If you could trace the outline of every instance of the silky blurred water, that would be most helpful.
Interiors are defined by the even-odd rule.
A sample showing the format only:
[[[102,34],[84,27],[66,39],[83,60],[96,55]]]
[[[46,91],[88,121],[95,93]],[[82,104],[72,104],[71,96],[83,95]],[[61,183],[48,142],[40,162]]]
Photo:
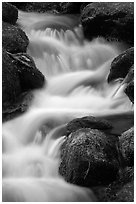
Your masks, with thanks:
[[[60,148],[65,139],[65,124],[74,118],[88,115],[99,116],[123,114],[133,110],[132,105],[127,96],[125,95],[123,85],[115,95],[114,94],[120,85],[118,81],[107,84],[107,77],[109,73],[111,61],[123,50],[123,45],[116,43],[109,43],[105,40],[101,38],[97,38],[90,42],[84,39],[81,25],[79,25],[76,16],[75,18],[64,16],[56,16],[48,14],[42,14],[19,12],[19,16],[18,23],[26,33],[29,39],[28,54],[32,56],[38,69],[45,75],[46,83],[42,89],[34,91],[34,98],[28,112],[14,119],[3,124],[3,201],[11,202],[15,201],[22,202],[26,201],[30,202],[43,201],[93,201],[97,201],[91,190],[75,186],[64,181],[59,174],[58,170],[60,159]]]

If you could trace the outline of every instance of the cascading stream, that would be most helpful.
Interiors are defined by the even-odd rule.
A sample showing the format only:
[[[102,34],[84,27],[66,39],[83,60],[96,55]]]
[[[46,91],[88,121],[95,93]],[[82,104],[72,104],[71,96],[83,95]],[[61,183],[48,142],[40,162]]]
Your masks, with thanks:
[[[133,110],[131,103],[123,91],[123,85],[114,97],[114,94],[120,85],[117,81],[108,85],[107,80],[111,62],[122,50],[121,46],[116,43],[108,43],[106,40],[99,38],[89,42],[84,39],[82,28],[78,23],[77,17],[75,18],[64,16],[59,16],[31,13],[19,12],[18,24],[24,29],[30,41],[28,49],[29,56],[32,56],[38,69],[44,74],[47,82],[45,86],[40,90],[34,91],[34,99],[31,106],[27,112],[21,116],[3,124],[3,201],[65,201],[95,201],[96,199],[91,190],[75,186],[64,181],[59,175],[58,170],[60,160],[59,155],[59,149],[65,139],[65,124],[74,118],[89,115],[101,117],[110,115],[125,114]],[[45,131],[41,131],[41,128],[44,123]]]

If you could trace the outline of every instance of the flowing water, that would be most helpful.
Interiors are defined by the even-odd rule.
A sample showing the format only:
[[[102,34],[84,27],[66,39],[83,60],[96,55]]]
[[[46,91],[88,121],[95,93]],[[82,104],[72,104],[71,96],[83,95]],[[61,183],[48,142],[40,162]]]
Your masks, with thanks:
[[[118,43],[109,43],[105,40],[101,38],[97,38],[90,42],[84,39],[81,25],[78,22],[78,17],[68,16],[56,16],[49,14],[42,14],[19,12],[19,16],[18,23],[26,33],[30,41],[28,49],[29,56],[32,56],[38,69],[45,75],[46,83],[42,89],[34,91],[34,98],[31,106],[26,113],[14,119],[3,124],[3,183],[3,201],[7,201],[11,202],[16,201],[22,202],[27,201],[97,201],[91,190],[66,183],[58,172],[60,158],[60,154],[59,150],[65,139],[65,124],[77,117],[91,115],[103,118],[111,115],[115,117],[121,115],[133,112],[131,103],[128,98],[124,93],[124,86],[121,87],[115,95],[114,94],[120,85],[117,81],[107,85],[107,77],[109,73],[111,61],[123,50],[123,46]]]

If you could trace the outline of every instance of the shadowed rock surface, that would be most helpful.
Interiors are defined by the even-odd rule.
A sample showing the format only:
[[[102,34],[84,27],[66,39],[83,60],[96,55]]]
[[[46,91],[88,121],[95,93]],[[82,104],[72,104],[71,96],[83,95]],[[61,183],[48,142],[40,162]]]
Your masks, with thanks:
[[[54,13],[58,12],[61,9],[60,2],[12,2],[12,4],[16,6],[18,9],[29,12],[38,12],[43,13],[47,12]]]
[[[134,102],[134,79],[133,81],[129,83],[125,90],[125,92],[133,104]]]
[[[17,9],[22,10],[24,10],[26,6],[27,2],[10,2],[10,4],[14,5]]]
[[[17,55],[6,52],[7,51],[3,49],[2,58],[2,106],[4,117],[8,113],[15,112],[21,106],[22,108],[21,99],[24,107],[26,107],[26,101],[28,101],[28,99],[24,98],[23,100],[24,93],[37,88],[41,88],[44,85],[45,81],[44,77],[41,72],[37,69],[32,58],[28,55],[24,53],[17,54]]]
[[[26,51],[29,41],[28,40],[28,38],[24,32],[19,28],[17,27],[4,22],[3,21],[2,28],[2,47],[7,51],[11,53],[27,52]]]
[[[33,97],[33,93],[30,91],[26,92],[24,92],[20,94],[15,102],[9,105],[9,106],[2,110],[2,122],[5,122],[14,118],[18,116],[26,111],[27,111],[31,104]]]
[[[45,79],[41,72],[37,69],[33,60],[26,52],[29,41],[26,35],[21,29],[16,26],[10,24],[15,24],[18,16],[18,12],[15,6],[7,3],[3,3],[3,21],[7,21],[2,23],[2,45],[3,49],[2,58],[2,111],[3,121],[10,119],[22,112],[26,110],[31,102],[32,98],[31,90],[35,89],[40,88],[44,85]]]
[[[66,14],[64,13],[69,14],[79,14],[80,13],[80,9],[83,3],[84,2],[75,2],[77,3],[73,2],[62,2],[61,5],[61,9],[62,13]]]
[[[2,21],[9,23],[14,25],[16,22],[18,18],[18,11],[16,7],[6,2],[2,2]]]
[[[130,70],[125,79],[125,82],[127,85],[125,89],[125,92],[127,96],[128,96],[132,103],[134,103],[134,66],[132,66]]]
[[[91,40],[92,38],[100,36],[104,37],[108,39],[116,39],[120,41],[123,41],[129,44],[133,45],[134,41],[134,3],[132,2],[93,2],[85,7],[82,12],[81,15],[81,22],[83,26],[85,37]]]
[[[110,72],[108,78],[108,82],[110,82],[116,79],[121,78],[125,78],[133,64],[134,64],[134,49],[133,47],[125,51],[114,59],[111,64],[111,67]]]
[[[133,202],[134,200],[134,168],[125,168],[120,174],[119,179],[114,182],[106,189],[107,197],[106,201],[113,202]]]
[[[92,189],[95,194],[100,202],[133,202],[134,200],[134,168],[128,167],[124,169],[123,169],[120,173],[117,179],[113,182],[107,186],[101,186],[93,187]]]
[[[23,92],[26,91],[39,88],[42,88],[45,82],[45,80],[44,76],[36,67],[33,59],[28,54],[24,53],[20,53],[18,54],[10,54],[10,55],[12,59],[14,64],[16,64],[21,86],[21,88]]]
[[[2,51],[2,108],[3,110],[9,106],[16,101],[17,98],[21,92],[21,88],[18,74],[17,73],[17,69],[16,65],[12,62],[12,60],[4,49]]]
[[[69,14],[80,14],[81,10],[88,4],[90,3],[86,2],[55,2],[39,2],[13,2],[11,3],[17,7],[17,8],[22,10],[25,11],[34,11],[42,13],[48,12],[52,13]]]
[[[60,174],[64,177],[66,181],[72,183],[83,186],[90,187],[100,185],[104,185],[110,183],[115,180],[118,173],[119,168],[118,153],[116,146],[118,138],[112,135],[107,135],[101,131],[94,129],[86,128],[82,128],[70,134],[62,146],[61,153],[61,163],[59,169]]]
[[[123,186],[119,192],[117,192],[116,197],[116,198],[112,200],[115,202],[134,202],[134,181],[132,181],[128,183]]]
[[[96,117],[91,116],[87,116],[82,118],[77,118],[69,122],[66,127],[67,131],[67,133],[66,131],[67,137],[70,133],[74,132],[79,129],[84,128],[86,128],[97,129],[105,131],[104,130],[112,129],[112,125],[105,120],[99,119],[94,118]]]
[[[123,133],[119,139],[119,141],[120,151],[121,151],[127,166],[134,166],[134,127],[132,127],[132,128]]]

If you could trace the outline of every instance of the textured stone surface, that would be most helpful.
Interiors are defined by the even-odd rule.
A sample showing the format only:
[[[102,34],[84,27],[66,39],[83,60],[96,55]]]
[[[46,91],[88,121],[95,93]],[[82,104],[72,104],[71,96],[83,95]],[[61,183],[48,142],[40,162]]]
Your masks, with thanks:
[[[129,72],[124,81],[125,81],[126,85],[125,92],[127,96],[128,96],[132,103],[134,103],[134,66],[132,66]]]
[[[134,102],[134,79],[133,81],[129,83],[125,90],[125,92],[133,104]]]
[[[132,128],[123,133],[119,139],[120,151],[121,151],[124,158],[127,166],[134,166],[134,127],[132,127]]]
[[[79,129],[84,128],[89,128],[103,130],[103,131],[105,130],[112,129],[112,128],[111,124],[106,121],[107,120],[98,119],[92,116],[88,116],[81,118],[77,118],[73,120],[68,123],[66,128],[67,130],[67,135],[68,135],[73,132],[74,132]]]
[[[116,197],[113,201],[116,202],[134,202],[134,181],[132,181],[126,184],[121,188],[119,192],[117,192]]]
[[[37,2],[12,2],[13,6],[14,5],[19,9],[26,11],[35,11],[43,13],[48,11],[49,12],[53,13],[70,14],[80,14],[81,9],[82,9],[88,4],[90,3],[86,2],[82,3],[84,2],[39,2],[41,3]]]
[[[84,2],[63,2],[59,5],[61,5],[61,9],[62,13],[67,14],[79,14],[80,13],[80,9],[83,3]]]
[[[13,60],[14,64],[16,64],[17,68],[17,70],[19,77],[22,91],[26,91],[43,87],[43,86],[45,83],[45,79],[42,73],[37,69],[33,60],[28,54],[24,53],[21,53],[17,54],[12,54],[10,55]]]
[[[133,47],[125,51],[114,59],[111,64],[111,67],[110,72],[108,78],[108,82],[110,82],[116,79],[121,78],[125,78],[129,71],[131,67],[134,63],[134,49]]]
[[[14,118],[18,116],[26,111],[27,111],[30,106],[32,102],[33,97],[33,93],[31,91],[29,92],[30,91],[26,92],[20,94],[15,102],[11,104],[7,107],[2,110],[2,122],[5,122]]]
[[[8,51],[9,52],[13,53],[26,52],[27,47],[29,42],[28,39],[28,38],[24,32],[19,28],[15,26],[11,25],[7,23],[3,23],[2,26],[2,47]]]
[[[87,128],[82,128],[70,134],[62,146],[61,155],[61,162],[59,170],[61,175],[65,178],[66,181],[79,185],[84,186],[90,187],[98,185],[104,185],[114,181],[118,173],[119,167],[118,156],[118,152],[116,147],[117,139],[116,137],[111,135],[107,135],[99,130]]]
[[[18,18],[18,11],[16,7],[6,2],[2,2],[2,21],[9,23],[14,25],[16,22]]]
[[[7,117],[8,113],[14,112],[18,110],[19,109],[26,109],[27,102],[30,101],[26,97],[27,93],[24,93],[35,89],[40,88],[45,84],[45,80],[43,75],[42,74],[36,67],[34,63],[34,62],[30,56],[24,53],[16,54],[12,54],[3,49],[2,62],[2,100],[3,116]]]
[[[134,200],[134,169],[132,168],[125,168],[120,174],[119,179],[114,182],[106,189],[107,197],[105,201],[118,202],[133,202]]]
[[[101,186],[93,187],[92,189],[96,196],[99,202],[133,202],[134,200],[134,168],[127,167],[121,171],[119,176],[118,176],[117,180],[113,182],[107,186]]]
[[[34,11],[42,13],[49,11],[47,12],[55,13],[59,11],[61,9],[60,2],[13,2],[11,3],[17,7],[17,8],[22,10],[25,11],[29,11],[27,12],[32,11],[30,12]]]
[[[16,101],[16,100],[18,96],[21,92],[21,88],[18,74],[17,73],[17,68],[15,64],[13,64],[12,60],[4,49],[3,48],[2,57],[2,106],[3,110],[9,106]]]
[[[81,22],[83,26],[84,33],[86,38],[91,39],[95,37],[101,36],[106,38],[109,39],[115,39],[126,42],[126,43],[133,44],[134,42],[134,3],[132,2],[93,2],[85,7],[82,12],[81,17]]]

